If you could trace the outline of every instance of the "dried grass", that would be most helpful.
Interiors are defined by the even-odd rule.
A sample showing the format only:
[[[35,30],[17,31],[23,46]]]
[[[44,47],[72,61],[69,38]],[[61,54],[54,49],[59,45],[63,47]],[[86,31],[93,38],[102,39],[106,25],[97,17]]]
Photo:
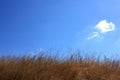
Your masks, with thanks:
[[[1,57],[0,60],[0,80],[120,80],[120,62],[115,60],[105,59],[102,61],[93,59],[92,57],[87,58],[89,57],[84,58],[79,55],[71,55],[68,59],[62,60],[58,60],[60,59],[55,56],[51,57],[50,56],[38,55],[40,56],[29,57],[31,56],[17,57]]]

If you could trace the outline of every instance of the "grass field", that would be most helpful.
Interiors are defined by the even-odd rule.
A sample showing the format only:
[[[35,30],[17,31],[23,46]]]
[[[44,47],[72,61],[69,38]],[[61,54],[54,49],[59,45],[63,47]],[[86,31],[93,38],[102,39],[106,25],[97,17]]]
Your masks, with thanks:
[[[10,56],[6,57],[0,57],[0,80],[120,80],[120,61],[118,60],[112,60],[107,58],[103,58],[105,59],[101,61],[99,59],[95,59],[91,57],[84,57],[84,58],[78,54],[72,55],[68,57],[70,58],[64,59],[59,59],[61,58],[57,55],[58,56],[49,56],[42,54],[38,55],[40,56],[36,56],[30,57],[32,56],[14,57]]]

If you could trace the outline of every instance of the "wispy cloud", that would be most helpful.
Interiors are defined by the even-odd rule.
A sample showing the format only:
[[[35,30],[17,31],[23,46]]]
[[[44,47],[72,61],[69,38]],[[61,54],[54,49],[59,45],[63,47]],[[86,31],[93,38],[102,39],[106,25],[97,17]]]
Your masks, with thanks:
[[[41,48],[40,49],[33,51],[31,51],[29,55],[32,57],[35,56],[39,56],[41,52],[45,53],[45,49]]]
[[[94,27],[95,31],[93,32],[92,33],[88,38],[88,39],[101,38],[102,40],[103,36],[102,37],[103,33],[108,33],[106,32],[114,31],[115,30],[115,26],[114,23],[110,22],[105,21],[107,20],[103,20],[101,21]]]
[[[92,32],[88,38],[88,39],[101,38],[102,40],[103,36],[101,36],[99,32]]]

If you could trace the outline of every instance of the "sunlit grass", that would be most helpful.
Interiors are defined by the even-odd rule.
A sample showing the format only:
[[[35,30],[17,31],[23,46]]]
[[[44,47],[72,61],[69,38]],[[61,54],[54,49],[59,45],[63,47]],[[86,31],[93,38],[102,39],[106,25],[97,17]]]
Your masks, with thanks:
[[[85,57],[81,56],[79,52],[74,53],[76,54],[71,55],[65,59],[63,58],[58,55],[49,56],[44,53],[40,54],[36,56],[32,56],[14,57],[10,56],[6,57],[0,57],[0,80],[120,80],[120,61],[118,60],[112,60],[105,57],[103,61],[99,60],[99,58],[95,58],[91,56]]]

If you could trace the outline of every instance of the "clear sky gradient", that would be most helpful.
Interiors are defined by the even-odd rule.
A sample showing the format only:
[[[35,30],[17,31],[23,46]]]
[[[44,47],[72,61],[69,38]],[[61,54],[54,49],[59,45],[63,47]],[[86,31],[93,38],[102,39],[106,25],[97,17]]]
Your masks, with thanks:
[[[0,0],[0,55],[6,55],[15,54],[19,55],[27,51],[28,50],[33,51],[41,49],[48,49],[50,48],[59,50],[63,50],[71,48],[76,48],[85,51],[91,51],[104,52],[108,51],[107,55],[111,53],[118,54],[120,51],[120,20],[120,1],[118,0]]]

